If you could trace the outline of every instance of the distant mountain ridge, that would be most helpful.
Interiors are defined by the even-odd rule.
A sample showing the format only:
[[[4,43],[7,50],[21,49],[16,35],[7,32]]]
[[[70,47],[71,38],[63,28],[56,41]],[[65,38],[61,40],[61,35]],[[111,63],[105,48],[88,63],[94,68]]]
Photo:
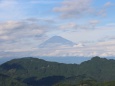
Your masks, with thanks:
[[[76,44],[71,41],[64,38],[60,36],[54,36],[50,38],[38,46],[41,48],[51,47],[62,46],[74,46]]]

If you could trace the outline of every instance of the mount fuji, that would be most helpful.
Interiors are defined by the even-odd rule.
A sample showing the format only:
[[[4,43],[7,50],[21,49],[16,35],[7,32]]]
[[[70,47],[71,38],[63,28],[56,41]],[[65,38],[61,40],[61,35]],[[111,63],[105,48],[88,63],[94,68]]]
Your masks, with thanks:
[[[50,48],[54,47],[65,46],[72,47],[76,44],[71,41],[64,38],[60,36],[54,36],[50,38],[41,44],[40,43],[39,48]]]

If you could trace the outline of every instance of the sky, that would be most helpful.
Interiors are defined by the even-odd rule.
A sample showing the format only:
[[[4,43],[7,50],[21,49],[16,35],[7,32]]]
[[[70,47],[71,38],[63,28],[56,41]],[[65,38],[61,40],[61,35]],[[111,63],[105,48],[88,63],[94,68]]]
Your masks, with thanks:
[[[17,57],[38,56],[82,56],[86,57],[97,56],[106,57],[115,56],[115,17],[114,19],[115,11],[115,0],[0,0],[0,58],[7,57],[13,57],[11,56]],[[39,49],[38,46],[46,40],[53,36],[57,36],[56,35],[67,39],[73,42],[78,46],[74,47],[57,47],[50,49],[46,48],[42,49]],[[85,46],[80,46],[83,45]]]

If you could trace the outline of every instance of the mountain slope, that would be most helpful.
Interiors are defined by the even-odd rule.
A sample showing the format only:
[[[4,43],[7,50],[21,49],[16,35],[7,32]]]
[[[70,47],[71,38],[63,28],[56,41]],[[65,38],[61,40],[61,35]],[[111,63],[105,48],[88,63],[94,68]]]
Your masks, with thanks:
[[[41,44],[38,46],[41,48],[45,48],[49,47],[50,49],[50,47],[63,46],[72,46],[76,44],[60,36],[54,36],[52,37]]]
[[[27,86],[27,85],[23,83],[18,81],[19,80],[14,79],[7,75],[1,74],[0,75],[0,86]]]
[[[0,73],[5,75],[10,76],[14,79],[18,80],[23,83],[30,84],[33,86],[37,86],[39,84],[43,84],[45,82],[43,81],[51,80],[51,82],[54,78],[56,80],[56,84],[60,78],[61,81],[59,81],[59,82],[63,81],[64,83],[70,81],[70,83],[74,83],[76,81],[88,80],[105,81],[111,81],[115,80],[115,60],[109,60],[104,58],[96,57],[95,57],[90,60],[84,62],[78,65],[79,64],[66,64],[54,62],[49,62],[41,59],[29,57],[27,58],[15,59],[7,62],[1,65],[0,68]],[[48,83],[53,85],[55,83]],[[37,85],[33,85],[35,82]]]
[[[32,58],[30,57],[28,58],[16,59],[9,61],[5,63],[0,66],[0,71],[3,73],[14,76],[15,78],[18,77],[22,78],[26,78],[30,77],[35,76],[38,78],[44,78],[42,77],[57,75],[68,76],[72,75],[74,71],[73,70],[77,70],[78,66],[76,63],[75,65],[69,64],[65,64],[54,62],[50,62],[40,59],[36,58]],[[66,70],[66,74],[65,72]],[[72,72],[71,70],[72,69]]]
[[[81,63],[79,67],[80,69],[80,73],[82,74],[86,74],[92,76],[97,80],[100,81],[104,81],[102,80],[106,81],[111,80],[115,80],[114,76],[115,78],[115,72],[114,74],[115,70],[115,60],[111,60],[113,59],[109,60],[105,58],[95,57],[96,58],[92,58],[91,60]]]

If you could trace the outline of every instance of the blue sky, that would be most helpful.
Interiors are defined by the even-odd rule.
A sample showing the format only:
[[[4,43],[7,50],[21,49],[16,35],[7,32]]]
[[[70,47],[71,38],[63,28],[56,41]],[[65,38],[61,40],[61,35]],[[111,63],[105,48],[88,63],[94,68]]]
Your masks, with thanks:
[[[42,53],[36,54],[39,50],[37,46],[44,41],[53,36],[58,35],[70,40],[77,44],[81,43],[79,44],[87,45],[83,48],[79,48],[79,52],[81,53],[74,54],[77,52],[73,53],[70,53],[70,55],[79,56],[93,56],[97,55],[102,56],[114,56],[113,50],[114,51],[113,47],[115,47],[115,21],[114,17],[115,13],[115,0],[0,0],[0,47],[1,45],[0,50],[1,57],[6,57],[14,55],[15,56],[19,54],[21,55],[19,56],[24,56],[28,55],[30,56],[34,55],[37,56],[42,54],[46,56],[52,55],[53,56],[64,55],[68,54],[70,50],[75,51],[77,51],[76,48],[71,48],[65,51],[64,52],[65,49],[57,49],[54,51],[59,50],[58,54],[53,54],[49,53],[45,54]],[[90,51],[92,52],[85,52],[85,50]],[[109,50],[104,51],[105,48]],[[102,48],[98,49],[101,45]],[[63,53],[60,53],[62,50],[63,50]],[[44,51],[45,53],[48,51]]]

